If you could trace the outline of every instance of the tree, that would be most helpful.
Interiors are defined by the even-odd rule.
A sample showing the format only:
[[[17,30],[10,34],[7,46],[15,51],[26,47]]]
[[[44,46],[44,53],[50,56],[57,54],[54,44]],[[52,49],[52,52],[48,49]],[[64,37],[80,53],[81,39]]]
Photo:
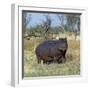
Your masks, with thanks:
[[[27,11],[22,11],[22,29],[25,35],[27,25],[28,25],[31,19],[31,14],[27,13]]]
[[[70,31],[74,33],[75,37],[75,41],[77,36],[77,31],[80,31],[80,16],[78,15],[72,14],[68,14],[66,15],[67,21],[67,26]]]
[[[63,33],[65,31],[64,27],[65,25],[64,20],[65,22],[65,18],[63,14],[61,15],[62,14],[58,15],[57,15],[59,19],[60,23],[60,30],[61,28]]]
[[[65,26],[65,15],[64,14],[61,14],[57,15],[60,22],[59,26],[60,24],[59,29],[62,33],[64,33],[65,36],[63,37],[66,37],[65,32],[66,27]]]
[[[47,19],[43,21],[42,26],[44,29],[44,36],[46,40],[48,38],[47,35],[51,27],[51,19],[48,13],[46,16],[45,14],[45,19]]]

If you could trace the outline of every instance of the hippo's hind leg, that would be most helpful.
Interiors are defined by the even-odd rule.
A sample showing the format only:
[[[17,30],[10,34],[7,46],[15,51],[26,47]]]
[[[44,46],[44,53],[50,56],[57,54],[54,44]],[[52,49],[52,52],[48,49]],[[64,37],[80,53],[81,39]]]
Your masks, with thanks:
[[[51,64],[52,62],[53,61],[51,56],[47,56],[46,60],[43,60],[43,64]]]
[[[43,64],[47,64],[47,61],[45,60],[43,60]]]
[[[48,65],[54,62],[52,61],[43,61],[43,64],[48,64]]]

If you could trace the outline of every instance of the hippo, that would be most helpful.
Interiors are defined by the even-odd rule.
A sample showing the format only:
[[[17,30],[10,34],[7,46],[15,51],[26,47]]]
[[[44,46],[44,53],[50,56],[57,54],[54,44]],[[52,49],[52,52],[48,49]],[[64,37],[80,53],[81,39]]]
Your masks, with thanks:
[[[68,47],[67,38],[60,38],[57,40],[48,40],[44,41],[37,46],[35,50],[36,55],[38,64],[42,63],[40,62],[43,61],[43,64],[57,63],[60,64],[58,63],[63,63],[67,60],[66,59],[65,55]]]

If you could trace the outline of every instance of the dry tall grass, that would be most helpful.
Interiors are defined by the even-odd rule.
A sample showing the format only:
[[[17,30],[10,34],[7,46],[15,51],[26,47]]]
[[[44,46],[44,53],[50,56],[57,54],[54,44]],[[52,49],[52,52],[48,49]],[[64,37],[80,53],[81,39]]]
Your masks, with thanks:
[[[24,76],[27,77],[31,77],[46,76],[54,76],[69,75],[79,75],[80,73],[80,39],[76,40],[72,39],[73,38],[69,36],[69,40],[67,37],[68,41],[68,49],[66,55],[67,60],[66,63],[62,64],[52,64],[48,65],[41,63],[42,64],[37,64],[37,59],[35,53],[35,49],[38,44],[44,40],[41,38],[36,37],[38,38],[32,38],[29,40],[24,39]]]

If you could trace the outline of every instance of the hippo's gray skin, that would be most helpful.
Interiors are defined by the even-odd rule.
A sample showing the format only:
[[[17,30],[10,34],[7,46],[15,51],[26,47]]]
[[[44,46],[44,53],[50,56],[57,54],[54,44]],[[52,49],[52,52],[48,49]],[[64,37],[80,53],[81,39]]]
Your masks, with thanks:
[[[48,40],[43,42],[37,46],[35,51],[37,58],[38,64],[42,62],[40,61],[43,60],[43,63],[47,64],[54,63],[62,63],[66,61],[66,59],[65,55],[68,47],[67,40],[66,38],[61,38],[58,40]]]

